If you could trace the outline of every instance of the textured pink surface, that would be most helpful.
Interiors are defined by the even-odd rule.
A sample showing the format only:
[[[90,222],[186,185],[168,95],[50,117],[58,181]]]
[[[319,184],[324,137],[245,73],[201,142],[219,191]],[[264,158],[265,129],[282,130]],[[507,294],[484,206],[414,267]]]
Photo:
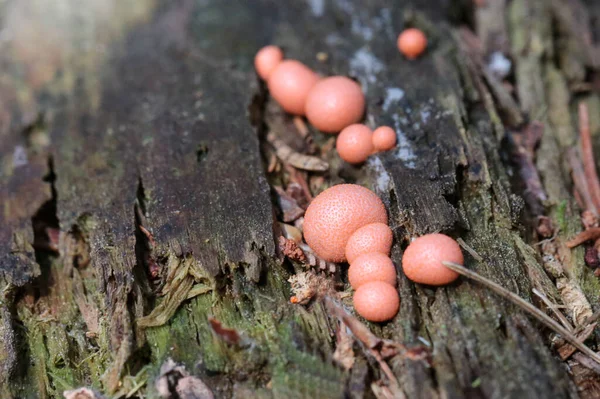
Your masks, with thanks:
[[[400,34],[397,40],[397,45],[399,50],[403,54],[409,59],[414,59],[418,57],[426,49],[427,45],[427,39],[425,35],[420,29],[411,28],[407,29]]]
[[[351,285],[354,289],[358,289],[363,284],[373,281],[382,281],[394,286],[396,285],[396,270],[392,261],[387,255],[376,252],[372,252],[360,256],[351,263],[348,272],[348,278]]]
[[[396,134],[394,130],[390,127],[386,126],[381,126],[373,131],[372,141],[375,151],[386,151],[391,149],[395,147],[397,140]]]
[[[282,107],[287,112],[298,115],[304,115],[305,104],[308,94],[311,89],[319,80],[319,76],[308,67],[296,60],[283,60],[271,74],[268,80],[268,88],[271,95]]]
[[[376,194],[364,187],[352,184],[342,184],[331,187],[320,194],[311,202],[306,212],[303,226],[305,239],[308,245],[315,251],[317,255],[325,260],[335,262],[345,262],[345,248],[348,240],[354,232],[365,225],[377,222],[387,224],[388,219],[385,207],[381,200]]]
[[[364,113],[365,105],[365,98],[359,85],[354,81],[346,77],[340,76],[335,76],[323,79],[314,86],[309,93],[306,101],[305,110],[307,118],[312,125],[323,132],[332,133],[336,133],[348,126],[361,120]]]
[[[412,281],[419,283],[431,285],[443,285],[451,283],[459,277],[459,274],[444,266],[441,262],[448,261],[463,265],[464,260],[463,255],[458,244],[454,239],[442,234],[429,234],[418,238],[412,241],[404,253],[402,261],[402,267],[405,274]]]
[[[361,285],[356,291],[353,300],[355,309],[361,316],[370,321],[375,322],[382,322],[392,319],[397,313],[399,309],[400,301],[397,290],[391,285],[380,281],[374,281]]]
[[[267,80],[271,74],[282,61],[283,59],[283,53],[281,49],[277,46],[269,45],[259,50],[256,55],[254,61],[255,68],[258,74],[263,80]]]
[[[372,132],[367,126],[360,124],[353,124],[343,129],[336,140],[336,148],[341,158],[347,162],[353,164],[358,164],[362,163],[373,153]]]
[[[345,250],[346,259],[350,264],[361,255],[373,252],[378,252],[389,256],[393,239],[393,234],[388,225],[381,223],[373,223],[362,227],[352,234],[347,243]]]

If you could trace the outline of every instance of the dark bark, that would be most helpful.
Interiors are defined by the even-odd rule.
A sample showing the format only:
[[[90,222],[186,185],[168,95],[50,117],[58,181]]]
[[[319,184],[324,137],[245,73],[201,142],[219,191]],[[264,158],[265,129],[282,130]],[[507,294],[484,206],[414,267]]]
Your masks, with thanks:
[[[86,385],[110,395],[142,394],[158,398],[158,378],[171,391],[188,374],[201,378],[217,397],[353,397],[373,396],[371,383],[386,379],[376,361],[356,344],[357,360],[347,373],[333,363],[338,324],[318,299],[305,306],[289,304],[291,264],[280,262],[276,251],[277,201],[271,186],[281,181],[283,173],[267,173],[269,151],[264,140],[269,126],[293,127],[289,117],[271,110],[267,94],[251,66],[256,49],[271,42],[282,46],[288,57],[301,60],[324,75],[347,74],[359,80],[368,99],[367,122],[393,126],[401,133],[397,150],[373,156],[361,169],[343,165],[333,150],[324,155],[331,167],[313,195],[328,185],[344,181],[357,182],[373,188],[385,200],[396,239],[392,256],[397,265],[410,236],[441,231],[460,237],[484,259],[482,263],[467,255],[465,265],[533,302],[532,287],[566,307],[568,316],[577,326],[598,301],[599,283],[583,262],[583,250],[567,251],[564,243],[581,229],[565,154],[578,140],[572,104],[577,89],[592,82],[598,25],[577,24],[581,9],[597,16],[600,6],[566,2],[514,0],[475,10],[470,2],[308,1],[213,1],[139,2],[136,6],[89,0],[87,6],[60,10],[51,2],[32,11],[18,1],[2,4],[2,27],[13,36],[0,47],[0,136],[3,167],[1,176],[0,267],[4,297],[0,302],[0,392],[2,397],[56,397],[64,390]],[[377,336],[410,345],[431,344],[432,366],[399,354],[387,360],[407,397],[577,397],[576,379],[548,344],[549,332],[485,288],[462,279],[448,287],[433,289],[409,283],[399,268],[400,315],[385,325],[367,324]],[[505,122],[513,134],[524,120],[538,120],[545,126],[535,160],[548,201],[539,206],[559,229],[556,241],[563,273],[553,275],[534,242],[519,186],[511,186],[511,176],[519,176],[504,155]],[[520,109],[508,111],[499,94],[503,86],[481,70],[491,52],[502,50],[512,55],[515,91]],[[430,40],[426,55],[412,63],[405,60],[394,47],[397,33],[410,24],[425,30]],[[463,24],[475,25],[483,43],[478,56],[466,49],[457,28]],[[594,134],[600,130],[598,95],[586,94]],[[187,372],[160,369],[168,358],[185,365]],[[588,31],[594,35],[585,46],[574,40]],[[315,141],[323,147],[330,137],[312,131]],[[574,303],[569,295],[581,293],[584,300]],[[326,61],[317,61],[319,51],[327,54]],[[349,297],[341,301],[352,310]]]

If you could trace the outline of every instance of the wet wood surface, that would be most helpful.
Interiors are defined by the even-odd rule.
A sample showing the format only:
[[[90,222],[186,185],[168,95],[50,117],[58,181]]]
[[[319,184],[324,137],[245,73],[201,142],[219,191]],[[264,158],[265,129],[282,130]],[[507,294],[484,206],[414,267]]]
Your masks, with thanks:
[[[269,112],[268,94],[253,72],[252,59],[258,48],[271,42],[324,75],[345,74],[359,80],[367,98],[367,124],[394,126],[400,138],[396,150],[375,156],[359,169],[343,165],[333,150],[323,157],[331,164],[315,194],[333,182],[357,182],[373,188],[385,201],[395,235],[393,259],[398,266],[410,236],[441,231],[461,238],[486,261],[467,256],[465,265],[533,302],[532,287],[559,303],[565,300],[544,268],[525,221],[519,185],[512,185],[513,167],[503,156],[507,127],[501,123],[501,109],[464,52],[457,26],[497,18],[488,31],[475,30],[484,40],[483,52],[510,51],[514,62],[514,78],[522,119],[541,119],[546,126],[536,161],[549,201],[542,207],[549,216],[565,223],[559,240],[580,229],[578,212],[561,156],[577,139],[571,116],[572,85],[589,79],[579,72],[595,65],[582,49],[555,64],[551,54],[575,35],[568,30],[554,40],[549,27],[562,2],[490,1],[495,6],[477,11],[467,2],[315,1],[212,1],[138,2],[134,5],[89,0],[84,7],[75,2],[6,2],[0,5],[3,32],[10,38],[0,44],[0,152],[2,159],[0,241],[1,290],[0,310],[0,391],[3,397],[56,397],[65,390],[87,385],[108,395],[159,397],[160,368],[169,357],[206,383],[217,397],[369,397],[373,396],[372,383],[386,380],[376,362],[355,344],[357,361],[347,373],[332,362],[339,325],[318,300],[306,306],[290,304],[290,267],[277,257],[277,205],[263,145],[270,126],[293,126],[288,116]],[[397,318],[383,325],[367,324],[377,336],[410,345],[424,345],[431,351],[432,365],[398,355],[387,360],[406,397],[578,397],[573,377],[548,344],[548,331],[484,288],[462,279],[449,287],[434,289],[410,283],[398,268],[401,309]],[[410,63],[395,50],[396,35],[406,26],[419,26],[431,39],[425,56]],[[577,250],[568,260],[569,282],[576,282],[596,311],[599,285]],[[232,344],[208,321],[211,317],[242,335]],[[600,107],[597,95],[587,93],[584,98],[596,112]],[[320,146],[329,138],[312,130]],[[340,302],[352,312],[350,296]],[[597,132],[600,120],[593,119],[592,131]]]

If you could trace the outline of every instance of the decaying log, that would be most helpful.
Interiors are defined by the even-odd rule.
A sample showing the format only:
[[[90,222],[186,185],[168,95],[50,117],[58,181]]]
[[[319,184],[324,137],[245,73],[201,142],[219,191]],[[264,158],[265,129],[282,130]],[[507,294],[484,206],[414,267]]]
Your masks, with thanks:
[[[600,99],[592,90],[600,17],[575,27],[583,9],[600,16],[600,7],[592,2],[505,0],[465,1],[406,1],[294,0],[131,2],[93,0],[24,2],[13,0],[0,4],[0,198],[4,210],[0,217],[0,392],[2,398],[46,398],[77,394],[127,397],[219,397],[363,397],[401,395],[411,398],[472,397],[572,397],[592,395],[597,386],[584,370],[596,367],[580,354],[569,359],[574,375],[549,343],[552,333],[482,286],[464,280],[436,290],[409,282],[400,271],[402,251],[412,236],[441,231],[461,238],[484,262],[467,253],[465,266],[539,306],[533,287],[562,309],[577,329],[598,306],[600,283],[583,262],[583,249],[567,249],[567,241],[582,229],[566,155],[577,143],[574,100],[587,102],[592,142],[598,143]],[[290,304],[290,276],[318,272],[279,258],[276,187],[287,169],[268,168],[270,126],[283,136],[294,121],[283,114],[266,112],[273,102],[251,66],[256,49],[271,42],[283,47],[287,57],[298,59],[324,75],[345,74],[358,80],[367,96],[367,124],[393,126],[399,135],[397,149],[375,155],[361,168],[344,165],[331,148],[331,138],[312,129],[293,139],[278,138],[295,152],[308,148],[328,171],[294,172],[306,200],[331,184],[354,181],[374,189],[386,203],[395,237],[392,257],[398,267],[401,308],[397,317],[385,325],[366,323],[377,344],[395,342],[407,348],[425,345],[432,362],[364,345],[339,319],[342,307],[353,313],[351,298],[343,289],[344,265],[325,278],[338,279],[327,290],[339,289],[338,316],[331,314],[318,295],[299,304]],[[536,164],[544,195],[536,197],[535,216],[541,211],[553,227],[552,238],[537,246],[514,171],[505,146],[506,131],[495,99],[499,94],[519,105],[510,122],[539,121],[545,128],[535,154],[528,154],[528,165]],[[423,29],[430,40],[426,55],[409,63],[395,49],[396,34],[408,25]],[[513,64],[504,84],[478,71],[493,52],[502,52]],[[466,25],[482,39],[480,60],[474,64],[460,42],[459,25]],[[301,211],[285,223],[300,223]],[[583,46],[575,37],[589,33]]]

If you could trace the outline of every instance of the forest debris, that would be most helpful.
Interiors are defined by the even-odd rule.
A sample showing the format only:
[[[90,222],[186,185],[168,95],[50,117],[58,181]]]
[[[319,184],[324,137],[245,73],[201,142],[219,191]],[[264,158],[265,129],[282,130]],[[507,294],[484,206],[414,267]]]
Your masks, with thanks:
[[[164,399],[173,399],[177,398],[184,399],[214,399],[213,393],[203,381],[196,377],[190,375],[183,365],[178,365],[169,357],[161,367],[159,375],[155,382],[155,387],[159,394]]]
[[[587,356],[581,353],[576,353],[578,354],[573,355],[573,358],[586,367],[591,370],[600,375],[600,364],[597,363],[591,359]]]
[[[154,308],[150,314],[137,320],[138,326],[143,327],[153,327],[165,324],[175,313],[183,301],[208,292],[214,290],[214,281],[197,263],[193,257],[187,256],[182,259],[175,256],[168,256],[168,272],[166,282],[161,292],[164,297],[160,303]]]
[[[139,224],[138,227],[140,230],[146,237],[151,248],[155,246],[155,241],[153,236],[143,225]]]
[[[568,309],[571,314],[569,315],[575,323],[576,327],[585,322],[586,319],[592,315],[592,310],[587,298],[577,283],[566,277],[557,279],[556,285],[564,302],[568,305]]]
[[[347,371],[353,367],[355,361],[355,357],[353,347],[354,341],[346,326],[339,321],[338,329],[336,331],[336,348],[333,355],[333,360],[337,363]]]
[[[592,311],[591,306],[578,282],[570,277],[564,269],[562,262],[569,256],[567,246],[563,243],[556,240],[545,240],[540,242],[542,255],[543,265],[546,272],[556,279],[555,285],[567,310],[567,313],[571,315],[576,326],[581,324],[587,316],[591,315]]]
[[[538,171],[535,165],[535,152],[539,142],[542,138],[544,127],[542,123],[534,121],[519,132],[512,132],[510,136],[512,139],[512,158],[517,167],[518,172],[525,186],[524,194],[524,198],[534,216],[542,215],[544,210],[543,203],[547,200]]]
[[[302,117],[298,116],[294,116],[293,118],[293,122],[295,127],[297,131],[304,140],[309,144],[313,144],[313,139],[307,126]]]
[[[96,337],[100,331],[99,320],[100,316],[100,312],[93,300],[88,300],[85,291],[85,286],[78,270],[74,269],[72,272],[72,287],[73,295],[87,328],[86,336]]]
[[[567,362],[570,373],[577,388],[579,398],[584,399],[593,399],[600,398],[600,374],[580,363],[577,359],[578,356],[575,356]]]
[[[569,330],[569,331],[573,331],[573,327],[567,318],[560,312],[558,308],[559,306],[553,303],[540,291],[537,288],[533,288],[532,292],[540,298],[544,303],[554,314],[561,322],[565,328]]]
[[[306,180],[302,177],[300,180],[297,176],[293,176],[293,180],[287,185],[286,190],[286,194],[293,198],[296,202],[301,208],[306,209],[310,203],[311,197],[310,193],[306,193],[308,186]],[[300,181],[303,180],[303,182]]]
[[[188,376],[180,379],[177,384],[176,391],[180,399],[210,399],[214,398],[213,394],[203,381],[195,377]]]
[[[585,264],[589,267],[593,269],[600,267],[600,260],[598,257],[599,252],[598,251],[595,246],[589,246],[585,248],[584,257]]]
[[[296,200],[280,187],[278,186],[273,186],[277,194],[277,198],[279,206],[282,212],[282,216],[283,222],[287,223],[292,222],[296,220],[300,217],[304,215],[305,210],[299,206]]]
[[[600,237],[600,227],[591,228],[580,233],[575,237],[567,242],[566,244],[568,248],[573,248],[578,246],[588,241],[597,241]]]
[[[578,338],[553,319],[539,309],[516,294],[508,290],[496,283],[482,276],[475,272],[455,263],[444,261],[444,265],[462,275],[478,282],[482,284],[500,296],[510,301],[517,306],[534,317],[540,322],[545,325],[556,333],[560,335],[579,350],[591,358],[596,362],[600,363],[600,356],[588,347],[581,343]]]
[[[270,173],[279,172],[280,168],[279,160],[275,154],[270,154],[269,160],[267,168],[267,172]]]
[[[288,224],[282,223],[280,221],[279,226],[281,229],[281,234],[287,239],[293,241],[297,244],[301,242],[302,242],[302,232],[296,227]]]
[[[305,305],[309,303],[311,299],[317,295],[323,295],[329,292],[333,291],[333,282],[328,278],[320,276],[309,270],[304,272],[298,273],[290,277],[288,281],[291,285],[291,289],[294,295],[289,301],[295,304]]]
[[[221,322],[216,319],[212,317],[209,317],[208,320],[213,331],[218,337],[230,345],[237,345],[240,343],[241,337],[238,332],[234,329],[227,328],[223,327]]]
[[[86,387],[81,387],[83,388],[79,388],[71,390],[67,390],[63,392],[64,399],[104,399],[104,396]]]
[[[307,244],[300,243],[299,246],[303,251],[307,259],[308,265],[312,267],[317,268],[318,270],[334,274],[338,271],[338,267],[336,263],[326,261],[318,257]]]
[[[579,114],[579,123],[581,146],[581,151],[583,166],[587,184],[594,204],[598,214],[600,210],[600,182],[597,175],[590,129],[588,108],[586,102],[580,102],[578,110]]]
[[[305,201],[304,205],[307,206],[313,198],[308,184],[306,178],[307,173],[300,171],[293,167],[289,165],[285,165],[286,169],[290,174],[290,184],[295,183],[299,185],[302,190],[306,203]]]
[[[584,330],[577,332],[575,332],[576,336],[581,343],[585,342],[591,335],[596,327],[597,323],[591,323],[586,326]],[[564,360],[568,359],[577,350],[574,346],[570,344],[565,342],[566,343],[558,348],[558,353],[561,359]]]
[[[386,388],[390,390],[393,398],[404,398],[405,396],[400,388],[396,378],[385,359],[398,355],[414,361],[423,361],[430,364],[429,352],[426,348],[418,346],[413,348],[409,348],[400,343],[379,338],[372,333],[364,324],[345,310],[330,297],[325,297],[324,300],[326,307],[330,313],[339,319],[351,332],[354,338],[366,348],[366,352],[373,356],[388,379],[388,385]]]
[[[580,203],[580,206],[597,218],[599,214],[599,212],[595,205],[586,180],[584,169],[575,149],[572,148],[567,151],[567,157],[571,171],[572,178],[576,189],[575,193],[578,194],[578,198]]]
[[[539,236],[545,239],[551,239],[556,233],[551,219],[546,216],[541,215],[537,217],[537,222],[536,231]]]
[[[307,261],[307,259],[303,251],[298,247],[297,243],[292,240],[286,238],[280,235],[278,242],[280,251],[283,255],[287,257],[291,260],[301,262],[303,263]]]
[[[321,172],[325,171],[329,169],[329,164],[318,157],[302,154],[294,150],[283,141],[276,136],[273,132],[268,132],[266,139],[275,149],[276,155],[282,162],[287,163],[296,168],[310,171]]]

